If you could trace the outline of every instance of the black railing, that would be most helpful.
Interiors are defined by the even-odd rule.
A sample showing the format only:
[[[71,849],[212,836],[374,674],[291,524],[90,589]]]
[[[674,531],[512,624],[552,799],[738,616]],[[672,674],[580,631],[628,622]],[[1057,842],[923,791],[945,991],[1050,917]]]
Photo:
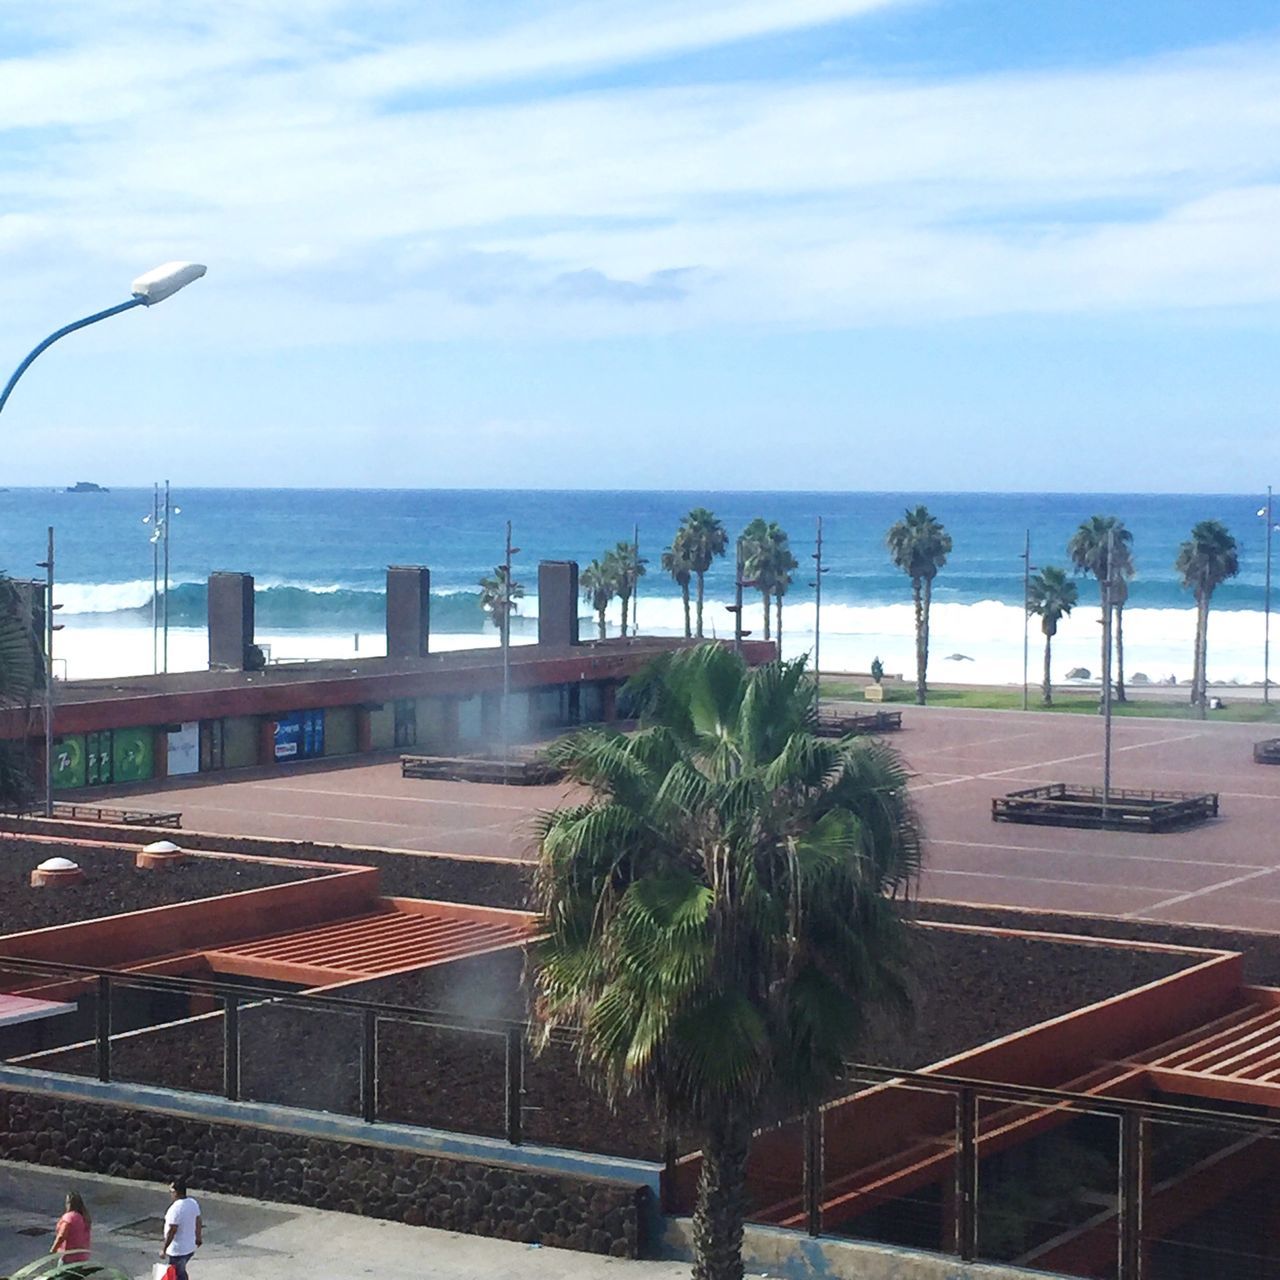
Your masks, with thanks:
[[[1182,1280],[1191,1257],[1200,1275],[1269,1276],[1280,1274],[1280,1239],[1250,1245],[1254,1221],[1269,1220],[1248,1196],[1263,1193],[1263,1208],[1280,1195],[1280,1118],[1252,1111],[1089,1094],[858,1064],[846,1068],[847,1095],[875,1087],[886,1095],[873,1109],[877,1125],[850,1124],[840,1101],[758,1135],[750,1174],[753,1220],[819,1235],[834,1234],[932,1250],[969,1261],[1010,1263],[1062,1274],[1134,1280]],[[2,985],[70,1006],[66,1016],[0,1029],[0,1059],[33,1072],[71,1072],[110,1081],[149,1083],[181,1092],[336,1111],[367,1121],[415,1124],[664,1163],[664,1209],[681,1214],[691,1209],[692,1167],[673,1137],[628,1116],[611,1117],[572,1071],[572,1034],[551,1037],[552,1061],[528,1053],[531,1026],[522,1019],[478,1016],[321,993],[303,994],[249,981],[139,974],[52,962],[0,958]],[[1225,1215],[1229,1221],[1200,1222],[1193,1214]],[[208,1058],[203,1077],[191,1064]]]

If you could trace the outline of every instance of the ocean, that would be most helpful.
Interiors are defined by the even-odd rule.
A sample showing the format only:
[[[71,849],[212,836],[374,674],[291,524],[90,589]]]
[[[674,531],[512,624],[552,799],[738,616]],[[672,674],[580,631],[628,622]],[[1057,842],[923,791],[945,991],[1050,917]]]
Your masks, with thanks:
[[[1118,515],[1133,532],[1136,573],[1125,614],[1126,668],[1154,680],[1190,678],[1195,611],[1173,568],[1179,545],[1197,520],[1220,519],[1241,543],[1241,574],[1215,594],[1210,632],[1210,679],[1249,682],[1262,680],[1265,522],[1256,515],[1266,496],[1232,495],[315,490],[173,489],[177,512],[170,521],[169,670],[205,667],[205,580],[213,569],[254,573],[258,634],[279,661],[384,652],[384,575],[387,564],[427,564],[432,570],[433,649],[497,643],[476,599],[477,582],[502,559],[506,519],[512,520],[517,580],[527,584],[512,642],[530,642],[536,631],[538,559],[576,559],[584,565],[639,529],[641,552],[650,562],[637,599],[641,631],[669,634],[683,631],[678,588],[660,572],[659,558],[684,513],[695,504],[712,508],[733,535],[755,516],[777,521],[788,532],[800,567],[784,607],[784,649],[788,655],[812,650],[815,622],[812,557],[817,517],[824,521],[823,670],[866,670],[876,656],[889,672],[913,672],[913,621],[909,581],[888,560],[884,533],[909,505],[924,502],[952,534],[955,550],[934,584],[930,679],[1020,685],[1023,667],[1022,551],[1029,528],[1033,566],[1066,565],[1066,542],[1079,522],[1095,514]],[[15,577],[42,576],[47,525],[55,528],[60,631],[55,642],[57,675],[82,678],[150,672],[156,661],[152,640],[152,492],[149,487],[93,494],[19,488],[0,493],[0,568]],[[1080,604],[1054,640],[1054,679],[1075,667],[1098,670],[1097,583],[1080,580]],[[708,575],[707,631],[732,634],[733,565],[726,557]],[[1032,618],[1031,680],[1040,676],[1043,640]],[[747,591],[747,626],[761,635],[760,597]],[[595,634],[583,603],[583,635]],[[618,631],[615,603],[609,633]]]

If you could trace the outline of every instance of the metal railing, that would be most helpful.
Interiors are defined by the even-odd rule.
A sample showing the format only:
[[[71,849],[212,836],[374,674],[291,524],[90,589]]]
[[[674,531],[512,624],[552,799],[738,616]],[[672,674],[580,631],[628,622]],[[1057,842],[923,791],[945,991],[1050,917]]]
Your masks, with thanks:
[[[1271,1244],[1249,1244],[1251,1195],[1268,1205],[1280,1196],[1280,1118],[1251,1111],[1098,1095],[859,1064],[846,1068],[844,1096],[874,1090],[869,1108],[837,1100],[756,1135],[748,1168],[749,1219],[816,1235],[836,1235],[926,1249],[970,1262],[1009,1263],[1061,1274],[1133,1280],[1182,1280],[1183,1274],[1230,1275],[1236,1280],[1280,1274],[1280,1230]],[[530,1025],[522,1019],[477,1016],[338,995],[297,993],[247,981],[140,974],[44,961],[0,958],[2,985],[75,1008],[62,1031],[56,1016],[30,1035],[62,1040],[12,1050],[25,1025],[0,1028],[0,1060],[33,1072],[68,1071],[102,1080],[156,1084],[180,1092],[342,1112],[369,1123],[406,1123],[664,1163],[663,1200],[667,1212],[688,1213],[696,1185],[697,1155],[630,1116],[612,1118],[572,1070],[571,1033],[551,1037],[552,1062],[529,1054]],[[1226,1213],[1234,1206],[1248,1219],[1231,1233],[1197,1226],[1197,1215]],[[190,1062],[201,1054],[211,1063],[201,1084]],[[1199,1258],[1197,1271],[1178,1270],[1169,1257]],[[151,1003],[130,1005],[140,991]]]

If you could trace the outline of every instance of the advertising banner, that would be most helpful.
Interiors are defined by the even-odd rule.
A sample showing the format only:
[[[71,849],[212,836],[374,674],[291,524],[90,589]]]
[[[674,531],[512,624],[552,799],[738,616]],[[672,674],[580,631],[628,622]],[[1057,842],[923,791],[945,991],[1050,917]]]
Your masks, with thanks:
[[[176,730],[171,730],[167,735],[167,776],[178,776],[194,774],[200,770],[200,744],[199,721],[183,722]]]
[[[324,713],[321,709],[294,713],[278,718],[274,725],[274,759],[278,762],[317,757],[324,754]]]
[[[118,782],[140,781],[150,779],[154,773],[154,731],[149,727],[122,728],[114,731],[112,747],[112,761],[113,781]]]
[[[66,735],[54,741],[52,768],[52,784],[55,789],[66,789],[82,787],[86,784],[86,758],[85,741],[83,735]]]

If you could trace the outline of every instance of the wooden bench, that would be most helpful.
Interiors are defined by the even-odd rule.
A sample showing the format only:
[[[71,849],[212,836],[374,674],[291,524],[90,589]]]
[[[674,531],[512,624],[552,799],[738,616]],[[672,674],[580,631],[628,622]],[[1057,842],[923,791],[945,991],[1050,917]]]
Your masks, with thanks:
[[[50,817],[64,820],[134,826],[181,828],[181,812],[161,812],[125,809],[68,802],[54,801]],[[28,816],[44,817],[43,805],[35,805],[26,811]]]
[[[417,755],[403,755],[401,759],[402,777],[511,785],[535,786],[552,784],[563,779],[563,771],[545,760],[539,759],[515,759],[507,761],[481,757],[452,757]]]
[[[852,735],[871,735],[897,731],[902,729],[902,711],[879,710],[872,712],[839,713],[832,711],[819,711],[815,728],[816,735],[824,737],[842,737]]]

